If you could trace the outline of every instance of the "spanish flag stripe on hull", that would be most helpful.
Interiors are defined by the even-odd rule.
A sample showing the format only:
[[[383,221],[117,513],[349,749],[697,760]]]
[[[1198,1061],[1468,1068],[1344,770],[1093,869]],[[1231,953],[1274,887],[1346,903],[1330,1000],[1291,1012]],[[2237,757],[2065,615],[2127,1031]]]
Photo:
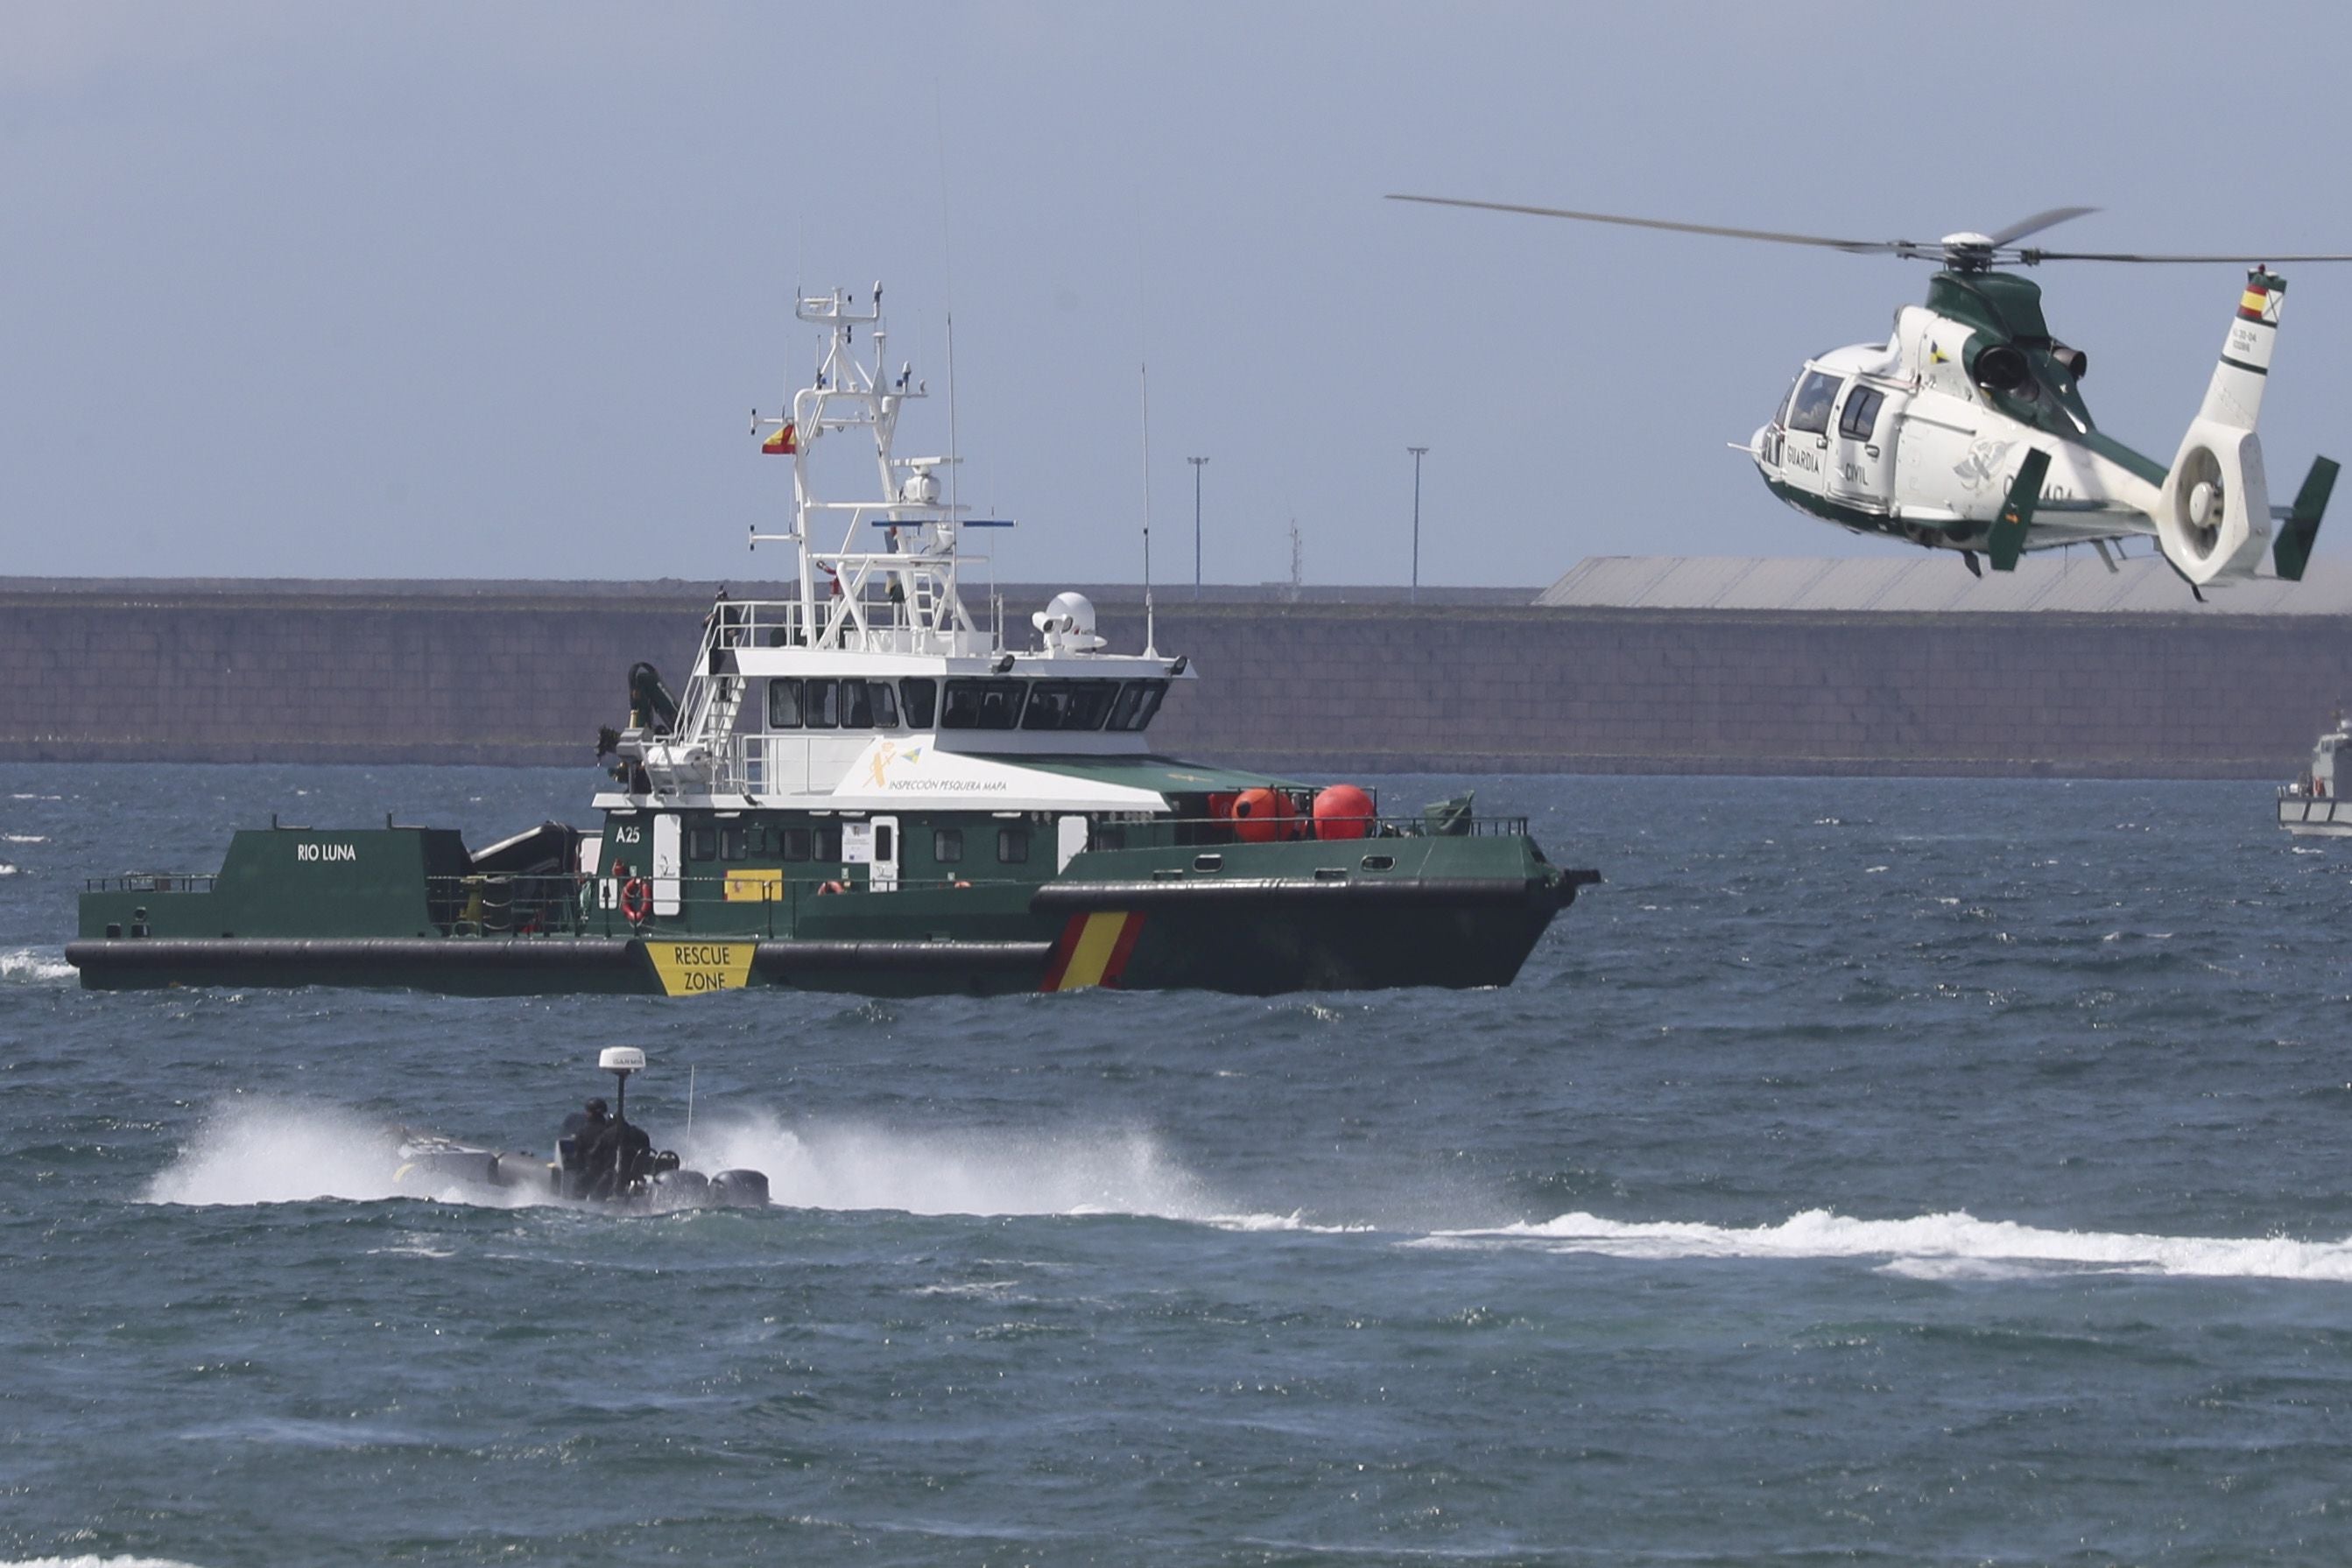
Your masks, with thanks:
[[[1144,918],[1140,912],[1099,911],[1073,915],[1066,926],[1039,989],[1048,992],[1097,986],[1116,986],[1139,937]]]

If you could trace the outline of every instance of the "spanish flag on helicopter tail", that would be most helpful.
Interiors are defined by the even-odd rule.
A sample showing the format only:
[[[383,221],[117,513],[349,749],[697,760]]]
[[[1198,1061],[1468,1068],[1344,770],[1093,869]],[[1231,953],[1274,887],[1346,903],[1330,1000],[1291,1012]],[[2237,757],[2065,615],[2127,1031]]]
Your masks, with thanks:
[[[797,443],[795,424],[788,420],[762,444],[761,452],[766,455],[793,455],[797,453]]]

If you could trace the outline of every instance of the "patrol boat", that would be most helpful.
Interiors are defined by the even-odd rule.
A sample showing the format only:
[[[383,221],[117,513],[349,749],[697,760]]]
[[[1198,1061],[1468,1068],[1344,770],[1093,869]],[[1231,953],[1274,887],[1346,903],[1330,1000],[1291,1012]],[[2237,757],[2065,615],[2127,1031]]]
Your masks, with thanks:
[[[2352,836],[2352,810],[2339,794],[2336,765],[2338,758],[2352,743],[2352,726],[2339,711],[2330,730],[2316,738],[2309,765],[2293,783],[2278,788],[2277,810],[2279,825],[2297,836]]]
[[[179,985],[402,987],[457,994],[616,992],[690,995],[756,985],[887,995],[1192,987],[1239,992],[1508,984],[1556,914],[1599,873],[1552,865],[1517,818],[1478,818],[1466,797],[1399,817],[1366,791],[1175,759],[1153,752],[1149,730],[1171,688],[1196,678],[1187,655],[1157,649],[1149,608],[1141,651],[1112,652],[1083,595],[1063,592],[1030,616],[1030,646],[1009,645],[1001,607],[975,621],[958,591],[963,530],[990,526],[941,493],[952,457],[897,455],[900,413],[927,392],[906,367],[889,375],[878,285],[869,305],[840,291],[800,299],[796,315],[827,335],[819,370],[785,413],[752,424],[765,452],[793,458],[792,523],[751,541],[786,546],[797,565],[791,597],[715,602],[692,668],[675,694],[649,664],[629,670],[629,722],[598,738],[614,763],[596,831],[552,822],[476,852],[453,830],[399,825],[341,831],[273,825],[237,833],[216,876],[142,873],[91,881],[68,956],[89,988]],[[810,461],[821,445],[870,441],[876,489],[864,499],[826,499]]]

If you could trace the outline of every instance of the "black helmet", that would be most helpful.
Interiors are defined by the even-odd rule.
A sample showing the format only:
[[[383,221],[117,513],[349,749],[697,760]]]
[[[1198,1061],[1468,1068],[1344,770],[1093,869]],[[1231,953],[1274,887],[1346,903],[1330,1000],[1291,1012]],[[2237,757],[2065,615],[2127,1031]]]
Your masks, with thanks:
[[[601,1098],[593,1098],[585,1103],[585,1112],[592,1117],[602,1119],[608,1114],[608,1104]]]

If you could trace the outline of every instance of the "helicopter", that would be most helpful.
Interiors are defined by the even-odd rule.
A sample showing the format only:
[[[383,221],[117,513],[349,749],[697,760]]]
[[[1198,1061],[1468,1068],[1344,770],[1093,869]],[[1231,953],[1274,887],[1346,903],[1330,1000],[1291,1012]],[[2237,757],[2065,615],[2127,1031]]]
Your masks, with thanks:
[[[1888,340],[1838,349],[1807,361],[1767,423],[1732,448],[1751,457],[1770,493],[1801,512],[1857,531],[1959,552],[1970,572],[2011,571],[2026,551],[2088,542],[2111,571],[2118,570],[2109,544],[2148,536],[2193,591],[2254,577],[2267,550],[2277,578],[2301,580],[2339,467],[2317,456],[2290,507],[2271,506],[2256,425],[2287,285],[2266,261],[2249,269],[2203,401],[2168,467],[2097,429],[2080,393],[2089,357],[2050,334],[2037,283],[2004,267],[2063,261],[2149,264],[2243,262],[2246,256],[2067,252],[2019,245],[2024,238],[2097,209],[2069,205],[2037,214],[1993,233],[1958,232],[1935,242],[1847,239],[1429,195],[1392,194],[1389,199],[1937,261],[1924,306],[1901,306]],[[2352,261],[2352,255],[2279,256],[2283,263]]]

